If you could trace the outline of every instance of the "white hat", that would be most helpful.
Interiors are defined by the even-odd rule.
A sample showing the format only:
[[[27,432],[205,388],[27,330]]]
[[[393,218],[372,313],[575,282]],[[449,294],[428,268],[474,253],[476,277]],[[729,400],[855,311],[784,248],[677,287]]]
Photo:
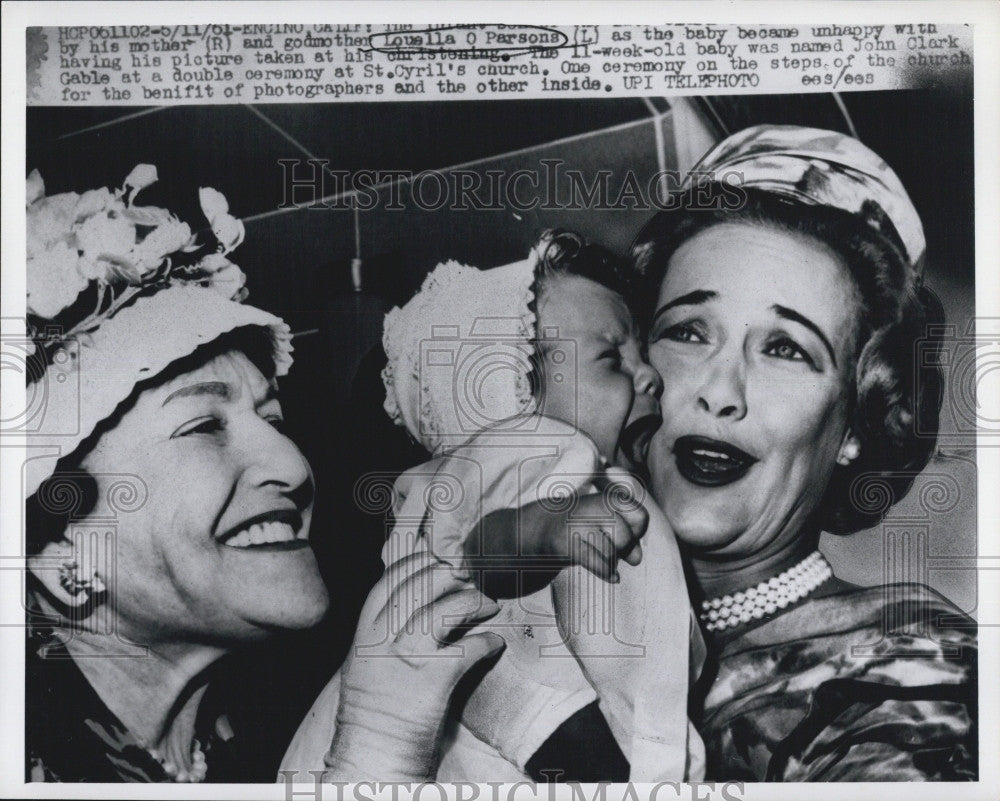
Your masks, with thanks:
[[[454,449],[474,435],[487,429],[509,433],[511,426],[523,425],[523,415],[535,410],[530,381],[536,320],[532,308],[535,254],[533,258],[484,271],[452,261],[438,265],[426,278],[419,293],[404,306],[393,309],[385,317],[383,343],[388,360],[383,376],[386,391],[385,410],[397,424],[402,426],[434,456]]]
[[[258,326],[269,334],[277,377],[286,374],[291,364],[291,331],[280,318],[241,302],[246,296],[243,272],[225,256],[243,241],[244,225],[229,213],[225,198],[212,188],[201,188],[199,197],[217,245],[207,251],[187,225],[162,208],[134,205],[135,194],[158,178],[155,167],[139,164],[117,191],[102,189],[45,197],[43,181],[35,170],[27,180],[27,242],[28,330],[34,346],[27,390],[36,410],[26,438],[29,451],[24,478],[26,498],[54,473],[58,460],[72,453],[131,394],[138,383],[155,377],[171,364],[230,331],[247,326]]]

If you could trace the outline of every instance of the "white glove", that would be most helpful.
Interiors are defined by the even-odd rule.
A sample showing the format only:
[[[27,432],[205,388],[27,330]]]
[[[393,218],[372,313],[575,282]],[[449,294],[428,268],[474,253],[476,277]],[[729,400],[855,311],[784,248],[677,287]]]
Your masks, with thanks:
[[[501,653],[505,641],[492,631],[462,636],[468,629],[499,612],[498,606],[429,552],[412,553],[389,566],[368,597],[361,614],[355,639],[341,672],[342,683],[334,739],[324,759],[327,769],[324,781],[431,781],[436,773],[440,739],[452,691],[465,672],[482,659]]]

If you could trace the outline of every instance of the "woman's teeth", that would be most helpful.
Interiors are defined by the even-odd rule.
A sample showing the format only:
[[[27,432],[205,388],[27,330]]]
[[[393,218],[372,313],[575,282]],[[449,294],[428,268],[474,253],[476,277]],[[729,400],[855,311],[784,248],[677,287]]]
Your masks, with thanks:
[[[282,522],[266,522],[253,525],[227,540],[224,544],[231,547],[248,547],[252,546],[295,541],[297,539],[295,531],[290,524]]]
[[[681,475],[690,482],[704,487],[718,487],[737,481],[745,475],[758,460],[752,455],[729,443],[706,437],[689,435],[678,438],[674,444],[674,453],[676,465]]]
[[[694,455],[710,458],[731,461],[730,457],[726,454],[715,451],[700,449],[696,449],[692,451]]]

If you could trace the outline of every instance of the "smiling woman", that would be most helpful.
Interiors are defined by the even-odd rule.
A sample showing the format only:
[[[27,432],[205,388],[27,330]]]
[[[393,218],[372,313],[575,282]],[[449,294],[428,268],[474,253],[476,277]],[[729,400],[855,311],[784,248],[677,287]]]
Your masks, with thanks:
[[[129,403],[105,423],[96,444],[79,460],[79,468],[95,478],[99,497],[107,494],[109,482],[122,474],[141,477],[147,487],[153,487],[140,514],[122,516],[116,536],[130,547],[119,547],[113,556],[96,553],[97,564],[115,563],[118,582],[116,601],[118,632],[131,642],[145,644],[195,637],[224,644],[264,636],[269,627],[305,628],[317,623],[327,609],[327,595],[307,541],[311,513],[312,479],[308,464],[293,443],[280,433],[281,415],[266,339],[260,329],[244,328],[222,336],[189,357],[177,361],[153,381],[138,385]]]
[[[27,779],[33,781],[266,781],[276,775],[240,753],[240,739],[208,693],[219,659],[238,646],[281,632],[309,629],[325,615],[329,601],[309,540],[314,491],[311,469],[296,445],[282,433],[276,381],[292,364],[289,326],[269,313],[244,304],[243,272],[225,256],[243,240],[243,227],[219,192],[203,188],[199,194],[216,243],[208,249],[165,209],[135,205],[135,195],[156,178],[155,168],[141,164],[115,193],[104,189],[46,197],[37,172],[28,180],[28,320],[35,360],[29,382],[47,401],[43,423],[29,441],[48,454],[29,461],[25,469],[30,578],[26,688]],[[355,644],[375,659],[350,659],[336,678],[341,685],[337,738],[324,743],[323,762],[328,778],[427,779],[435,772],[438,738],[452,689],[470,666],[504,646],[494,633],[466,634],[469,628],[496,613],[497,606],[428,557],[400,561],[377,583],[362,613]]]

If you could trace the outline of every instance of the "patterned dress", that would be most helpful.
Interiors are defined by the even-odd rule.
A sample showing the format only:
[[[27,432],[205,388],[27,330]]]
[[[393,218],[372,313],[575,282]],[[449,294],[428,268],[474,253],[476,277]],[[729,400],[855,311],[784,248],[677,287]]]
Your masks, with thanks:
[[[171,782],[161,765],[107,707],[86,679],[66,650],[58,641],[41,642],[37,636],[28,637],[26,660],[26,727],[25,732],[26,782]],[[275,771],[259,765],[242,752],[225,716],[209,701],[200,708],[196,731],[208,764],[207,782],[274,782]]]
[[[865,781],[976,780],[978,772],[977,739],[977,650],[975,623],[935,591],[919,584],[895,584],[882,587],[854,588],[812,600],[724,644],[718,658],[718,671],[705,698],[702,733],[707,753],[707,778],[715,780],[774,781]]]

